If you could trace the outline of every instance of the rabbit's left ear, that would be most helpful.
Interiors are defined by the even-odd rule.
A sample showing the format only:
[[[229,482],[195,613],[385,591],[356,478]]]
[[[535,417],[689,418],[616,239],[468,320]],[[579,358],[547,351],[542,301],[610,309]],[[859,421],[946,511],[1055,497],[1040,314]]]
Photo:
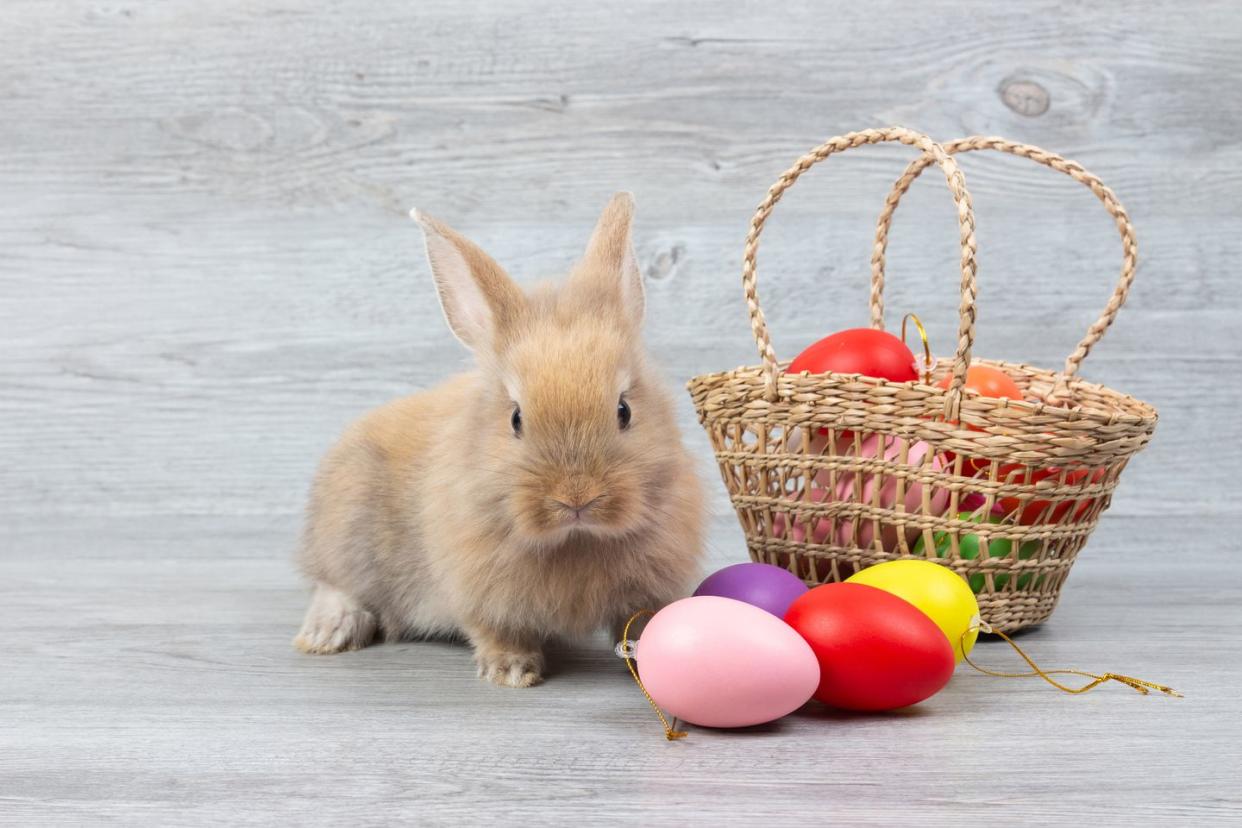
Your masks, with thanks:
[[[645,308],[644,287],[632,244],[631,227],[634,208],[634,198],[629,192],[620,192],[613,196],[601,215],[588,243],[585,256],[575,268],[570,278],[569,287],[588,307],[608,305],[618,308],[635,327],[641,324]]]

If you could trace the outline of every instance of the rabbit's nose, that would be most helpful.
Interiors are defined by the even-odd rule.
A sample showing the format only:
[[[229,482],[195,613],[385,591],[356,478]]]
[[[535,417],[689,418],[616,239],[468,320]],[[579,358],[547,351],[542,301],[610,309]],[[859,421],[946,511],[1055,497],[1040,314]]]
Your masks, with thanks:
[[[591,480],[585,476],[575,475],[565,480],[552,497],[558,505],[578,516],[588,509],[603,495]]]
[[[567,511],[572,512],[575,518],[579,518],[595,504],[601,497],[597,495],[588,499],[582,497],[571,499],[552,498],[556,503]]]

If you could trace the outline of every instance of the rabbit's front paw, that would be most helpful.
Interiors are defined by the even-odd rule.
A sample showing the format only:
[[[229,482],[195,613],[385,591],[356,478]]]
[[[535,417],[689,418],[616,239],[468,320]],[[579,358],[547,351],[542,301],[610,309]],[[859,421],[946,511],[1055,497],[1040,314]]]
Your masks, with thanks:
[[[496,649],[489,647],[477,647],[475,655],[479,677],[500,686],[520,688],[533,686],[541,681],[544,662],[542,653],[536,650],[515,650]]]
[[[375,616],[347,595],[325,584],[318,584],[316,588],[301,629],[294,641],[294,647],[308,654],[329,654],[358,649],[370,645],[376,636],[377,628]]]

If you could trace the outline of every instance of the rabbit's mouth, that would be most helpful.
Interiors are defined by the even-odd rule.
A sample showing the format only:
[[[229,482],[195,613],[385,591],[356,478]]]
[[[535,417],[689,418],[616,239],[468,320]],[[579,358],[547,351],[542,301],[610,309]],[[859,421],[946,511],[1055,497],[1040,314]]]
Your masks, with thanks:
[[[625,525],[625,513],[616,497],[606,493],[601,493],[575,498],[567,498],[563,496],[549,496],[544,499],[544,508],[540,510],[538,526],[532,527],[543,542],[557,542],[578,533],[600,537],[607,537],[625,534],[631,528]]]
[[[612,511],[609,507],[609,499],[604,493],[586,496],[572,497],[550,497],[548,507],[550,522],[555,528],[563,530],[578,530],[592,532],[607,532],[611,523]]]
[[[605,481],[596,476],[580,473],[566,475],[546,493],[542,511],[545,522],[552,528],[588,530],[605,530],[618,520],[616,493],[609,492]]]
[[[554,508],[560,512],[563,520],[567,525],[574,526],[585,525],[592,520],[595,507],[603,500],[604,495],[597,495],[585,500],[577,499],[563,500],[559,498],[552,498]]]
[[[541,546],[563,542],[570,534],[589,535],[601,538],[624,535],[634,530],[634,517],[642,511],[636,508],[637,489],[628,479],[607,473],[575,471],[568,474],[545,475],[542,479],[533,477],[518,489],[512,501],[513,528],[521,535]]]

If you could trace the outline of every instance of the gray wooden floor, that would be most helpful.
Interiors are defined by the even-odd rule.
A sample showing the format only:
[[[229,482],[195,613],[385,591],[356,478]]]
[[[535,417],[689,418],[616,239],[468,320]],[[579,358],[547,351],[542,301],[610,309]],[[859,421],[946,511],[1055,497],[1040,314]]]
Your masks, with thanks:
[[[1235,2],[875,2],[847,4],[636,0],[617,12],[572,0],[115,3],[86,0],[5,0],[0,15],[0,623],[0,822],[11,824],[393,823],[993,824],[1009,822],[1200,825],[1242,821],[1242,569],[1238,566],[1242,235],[1242,5]],[[1130,301],[1082,373],[1154,403],[1163,417],[1152,446],[1130,465],[1110,511],[1076,566],[1054,618],[1021,640],[1043,664],[1125,672],[1178,686],[1186,699],[1142,698],[1119,685],[1069,698],[1038,682],[982,677],[963,667],[945,692],[906,714],[854,718],[810,709],[769,727],[668,742],[606,640],[562,647],[545,686],[505,691],[476,681],[465,650],[446,644],[397,644],[332,658],[301,657],[289,647],[306,595],[289,561],[314,462],[351,417],[388,398],[430,384],[465,361],[441,321],[408,207],[426,208],[476,238],[523,281],[565,270],[612,190],[636,192],[638,253],[649,290],[649,343],[672,381],[756,360],[737,279],[745,222],[768,185],[798,155],[833,134],[893,122],[945,139],[986,132],[1045,146],[1078,160],[1114,187],[1138,227],[1141,267]],[[1114,229],[1096,201],[1067,179],[1007,158],[962,158],[977,210],[980,253],[979,355],[1056,367],[1106,301],[1121,257]],[[803,178],[773,215],[760,261],[760,294],[782,356],[833,329],[864,323],[873,218],[910,151],[895,147],[858,150]],[[953,208],[932,175],[903,201],[890,246],[889,308],[919,311],[943,356],[956,328]],[[744,546],[685,398],[679,418],[713,488],[712,565],[742,560]],[[983,644],[979,657],[998,668],[1016,663],[1003,644]]]
[[[567,823],[583,820],[654,824],[995,824],[999,822],[1214,824],[1242,819],[1238,778],[1242,709],[1236,552],[1226,520],[1210,519],[1201,528],[1211,548],[1189,557],[1179,522],[1161,517],[1108,520],[1077,568],[1052,623],[1020,639],[1044,664],[1119,671],[1167,682],[1187,693],[1185,699],[1145,698],[1117,685],[1072,698],[1034,680],[989,678],[962,667],[945,691],[909,712],[884,716],[837,715],[810,708],[771,726],[733,733],[694,729],[686,741],[671,743],[605,640],[558,650],[549,682],[533,690],[503,690],[476,680],[466,649],[434,642],[387,645],[332,658],[301,656],[287,646],[304,601],[283,555],[295,528],[286,520],[235,517],[37,522],[5,529],[0,574],[7,647],[0,662],[0,819],[18,825],[114,822],[151,824],[296,822]],[[980,644],[979,660],[1000,670],[1018,666],[1005,644]],[[738,556],[737,531],[722,520],[714,537],[730,561]]]

